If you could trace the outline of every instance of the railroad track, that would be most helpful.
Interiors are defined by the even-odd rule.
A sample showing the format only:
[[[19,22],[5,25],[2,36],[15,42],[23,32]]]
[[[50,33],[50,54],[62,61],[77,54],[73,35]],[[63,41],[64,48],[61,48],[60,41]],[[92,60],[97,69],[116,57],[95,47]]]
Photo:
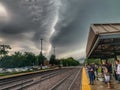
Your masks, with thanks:
[[[39,72],[35,73],[22,75],[18,76],[15,76],[13,77],[0,79],[0,86],[4,84],[10,83],[24,79],[32,78],[33,77],[37,77],[35,76],[46,74],[50,72],[54,72],[59,70],[61,69],[56,69],[58,70],[51,70],[43,72]]]
[[[24,87],[17,89],[20,90],[25,90],[26,88],[30,88],[29,87],[39,83],[45,80],[49,79],[58,75],[61,73],[65,72],[64,69],[63,71],[59,71],[53,74],[45,75],[47,76],[42,76],[41,79],[28,85],[22,86]]]
[[[80,90],[81,82],[81,70],[83,69],[80,69],[78,70],[73,73],[68,75],[56,84],[52,87],[51,86],[50,90]]]
[[[66,71],[67,70],[69,69],[62,69],[60,70],[53,71],[46,73],[47,72],[40,74],[39,74],[32,76],[32,75],[28,77],[27,76],[19,78],[13,79],[14,80],[10,79],[10,81],[5,80],[1,81],[0,82],[0,90],[22,90],[31,86],[32,85],[34,85],[45,80],[53,77],[61,73]]]

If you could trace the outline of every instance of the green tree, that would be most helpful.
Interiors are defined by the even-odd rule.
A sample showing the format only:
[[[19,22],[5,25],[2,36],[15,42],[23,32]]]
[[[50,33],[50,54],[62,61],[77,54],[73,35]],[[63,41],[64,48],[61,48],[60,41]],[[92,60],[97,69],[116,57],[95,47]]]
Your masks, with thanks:
[[[68,58],[59,60],[61,61],[63,66],[76,66],[81,64],[78,62],[78,61],[71,57]]]
[[[33,53],[29,52],[25,52],[23,55],[21,52],[16,52],[10,56],[4,56],[0,62],[0,66],[2,67],[9,68],[22,67],[29,66],[33,66],[34,65],[36,61],[36,57]]]
[[[1,57],[2,57],[8,54],[9,50],[8,52],[8,49],[11,49],[10,45],[0,45],[0,53]]]
[[[17,52],[16,52],[10,56],[6,56],[2,57],[1,64],[1,66],[5,68],[9,68],[22,67],[23,66],[22,63],[24,62],[22,62],[24,58],[22,54],[23,53]]]
[[[41,67],[41,65],[44,66],[44,60],[46,60],[46,57],[44,56],[40,53],[38,56],[38,63]]]
[[[15,52],[11,57],[12,57],[12,66],[15,67],[23,67],[28,63],[25,62],[25,58],[23,54],[22,53],[18,51],[19,52]]]
[[[12,66],[12,61],[11,63],[12,59],[10,56],[5,56],[1,58],[0,63],[0,67],[3,68],[9,68],[7,67],[11,68]]]
[[[50,60],[49,62],[52,66],[56,64],[56,59],[55,55],[51,55]]]
[[[26,52],[24,53],[25,59],[25,60],[28,66],[34,66],[36,63],[36,58],[35,54],[34,54],[30,52]]]
[[[87,57],[84,61],[84,65],[87,64],[93,64],[91,63],[101,64],[101,63],[100,59],[93,59],[95,58],[87,59]]]

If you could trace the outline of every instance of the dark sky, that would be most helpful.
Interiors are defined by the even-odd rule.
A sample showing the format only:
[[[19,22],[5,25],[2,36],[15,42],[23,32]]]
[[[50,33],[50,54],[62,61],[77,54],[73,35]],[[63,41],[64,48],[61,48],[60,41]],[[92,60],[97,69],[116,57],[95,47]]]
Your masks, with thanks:
[[[72,56],[75,58],[81,58],[85,57],[85,51],[87,40],[89,29],[90,24],[95,23],[115,23],[120,22],[120,0],[0,0],[0,43],[3,44],[10,44],[12,47],[11,53],[18,50],[24,52],[24,51],[33,52],[37,54],[40,52],[40,38],[44,38],[43,45],[44,55],[48,56],[52,54],[53,53],[52,46],[56,46],[56,53],[58,58]]]

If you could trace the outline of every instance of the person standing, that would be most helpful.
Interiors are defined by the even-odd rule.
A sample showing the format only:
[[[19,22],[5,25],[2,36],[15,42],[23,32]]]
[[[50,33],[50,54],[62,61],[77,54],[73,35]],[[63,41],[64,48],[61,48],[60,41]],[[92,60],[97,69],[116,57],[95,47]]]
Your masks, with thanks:
[[[95,70],[95,76],[97,79],[98,81],[98,65],[96,64],[94,65],[95,69],[94,72]]]
[[[115,61],[117,66],[116,71],[118,83],[120,84],[120,61],[118,60]]]
[[[94,77],[95,75],[94,74],[94,70],[92,66],[93,65],[88,65],[87,68],[89,77],[90,83],[90,85],[94,85]]]
[[[110,73],[108,72],[108,68],[104,65],[102,65],[103,72],[105,81],[106,85],[107,83],[107,88],[111,88],[110,81]]]

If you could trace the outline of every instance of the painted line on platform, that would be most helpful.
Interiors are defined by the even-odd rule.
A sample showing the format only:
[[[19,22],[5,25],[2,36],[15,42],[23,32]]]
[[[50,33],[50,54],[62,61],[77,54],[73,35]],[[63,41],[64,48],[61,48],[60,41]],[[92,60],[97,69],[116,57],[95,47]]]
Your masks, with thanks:
[[[82,90],[91,90],[91,86],[89,85],[89,81],[86,70],[84,67],[82,70]]]

